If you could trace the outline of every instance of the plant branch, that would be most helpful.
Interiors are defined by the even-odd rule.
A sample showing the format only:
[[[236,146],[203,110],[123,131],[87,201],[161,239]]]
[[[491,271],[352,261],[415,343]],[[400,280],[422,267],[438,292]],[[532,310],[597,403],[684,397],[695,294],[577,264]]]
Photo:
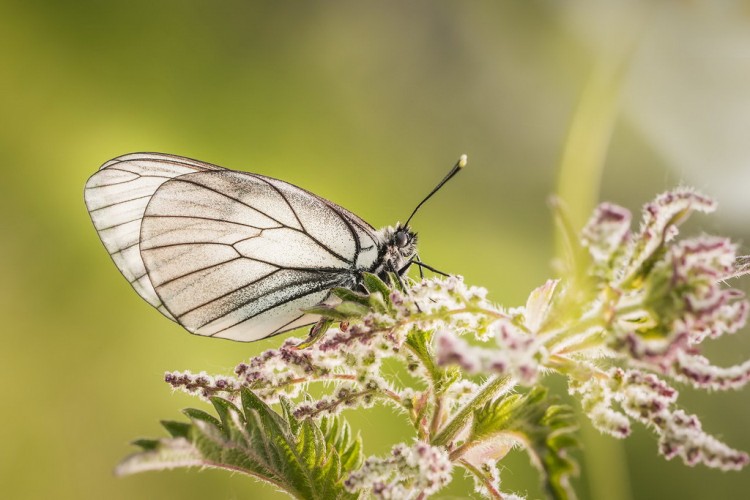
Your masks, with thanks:
[[[466,469],[481,481],[484,486],[487,490],[491,498],[497,500],[503,500],[503,495],[487,477],[478,469],[467,461],[465,460],[460,460],[459,463]]]

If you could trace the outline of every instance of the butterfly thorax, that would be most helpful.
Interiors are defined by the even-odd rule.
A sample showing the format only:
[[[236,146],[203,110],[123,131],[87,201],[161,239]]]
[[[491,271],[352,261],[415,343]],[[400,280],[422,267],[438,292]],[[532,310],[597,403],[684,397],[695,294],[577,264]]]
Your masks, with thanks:
[[[369,272],[377,275],[382,278],[386,278],[388,272],[394,272],[401,274],[406,271],[416,254],[417,240],[417,234],[412,231],[408,226],[403,226],[399,223],[395,227],[389,226],[384,228],[379,231],[380,241],[378,256]]]

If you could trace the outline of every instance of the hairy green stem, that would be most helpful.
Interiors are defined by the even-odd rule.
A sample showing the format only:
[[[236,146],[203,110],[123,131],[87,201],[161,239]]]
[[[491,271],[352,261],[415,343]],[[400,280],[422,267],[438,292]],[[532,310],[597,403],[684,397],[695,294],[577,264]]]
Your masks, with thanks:
[[[439,429],[440,421],[442,417],[443,409],[443,397],[436,394],[435,399],[435,404],[432,418],[430,428],[430,436],[435,436]]]
[[[404,319],[396,323],[393,328],[403,327],[410,324],[420,322],[434,320],[443,320],[454,315],[466,313],[473,313],[488,316],[497,319],[511,319],[509,315],[495,311],[479,307],[477,306],[467,305],[457,309],[455,309],[430,313],[419,313]]]
[[[572,337],[578,335],[595,328],[605,328],[607,323],[603,316],[603,312],[598,308],[584,318],[568,326],[549,332],[540,332],[545,338],[544,345],[548,350],[553,351],[555,346]]]
[[[476,476],[483,484],[487,490],[491,498],[495,500],[502,500],[503,497],[500,491],[498,491],[489,479],[477,468],[467,461],[461,459],[460,464],[470,472]]]
[[[472,400],[456,413],[453,417],[437,435],[433,437],[431,445],[440,446],[447,446],[460,432],[467,424],[469,419],[474,411],[482,406],[498,395],[509,390],[515,385],[515,381],[509,376],[496,375],[488,380],[482,387]]]

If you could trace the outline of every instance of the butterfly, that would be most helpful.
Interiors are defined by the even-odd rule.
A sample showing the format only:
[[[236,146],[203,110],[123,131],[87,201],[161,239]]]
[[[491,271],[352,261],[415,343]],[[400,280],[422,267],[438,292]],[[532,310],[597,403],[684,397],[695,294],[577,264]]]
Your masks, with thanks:
[[[132,153],[109,160],[86,181],[84,200],[95,228],[118,269],[142,298],[170,319],[197,335],[251,342],[315,323],[320,318],[304,311],[329,299],[332,287],[361,289],[364,271],[384,277],[390,272],[400,276],[414,263],[432,269],[418,261],[416,250],[417,237],[408,224],[419,208],[467,162],[465,155],[412,213],[406,223],[378,230],[351,212],[298,186],[266,176],[233,170],[184,157],[158,153]]]

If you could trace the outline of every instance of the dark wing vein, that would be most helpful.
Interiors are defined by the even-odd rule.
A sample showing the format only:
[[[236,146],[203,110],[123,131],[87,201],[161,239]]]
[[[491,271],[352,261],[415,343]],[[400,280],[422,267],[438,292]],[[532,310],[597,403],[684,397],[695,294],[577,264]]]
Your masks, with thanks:
[[[142,174],[129,170],[118,168],[111,167],[107,167],[106,170],[109,171],[115,171],[124,173],[136,176],[135,178],[128,179],[121,181],[89,187],[88,189],[94,189],[113,186],[130,182],[133,182],[143,178],[159,178],[170,179],[175,178],[167,175],[146,174]],[[127,161],[123,161],[112,165],[114,165],[121,163],[127,163]],[[186,175],[186,173],[180,175]]]
[[[179,318],[183,317],[190,313],[207,306],[228,296],[246,287],[268,278],[283,270],[281,269],[277,269],[260,278],[249,283],[243,285],[221,295],[213,298],[181,313],[178,317]],[[199,327],[200,328],[220,317],[212,318],[212,319]],[[261,297],[265,294],[259,295],[248,301],[248,303]],[[221,316],[222,317],[234,311],[229,311]],[[272,291],[277,291],[283,286],[278,288]]]
[[[298,186],[293,186],[296,188],[321,202],[331,210],[342,220],[349,230],[355,243],[356,250],[355,257],[352,261],[346,260],[355,263],[362,249],[360,240],[352,224],[356,225],[364,233],[376,244],[377,239],[374,233],[374,228],[352,213],[344,208],[328,200]],[[284,195],[264,176],[257,174],[252,174],[248,173],[248,175],[261,179],[277,190],[291,208],[296,218],[296,213]],[[297,218],[303,228],[301,221]]]
[[[174,319],[163,306],[151,283],[139,252],[136,254],[129,250],[140,246],[139,229],[135,223],[143,217],[147,203],[161,184],[171,179],[199,171],[226,170],[221,167],[171,155],[164,155],[157,153],[134,153],[116,158],[105,163],[88,180],[84,190],[86,203],[98,233],[118,269],[142,297],[170,318]],[[126,213],[131,214],[128,221],[116,223],[118,218],[123,218]],[[132,218],[134,214],[139,214],[140,218]]]
[[[201,184],[188,179],[176,179],[180,182],[183,182],[191,184],[215,193],[226,198],[236,202],[261,214],[272,220],[283,227],[285,227],[299,231],[299,230],[295,228],[291,228],[285,224],[270,215],[259,209],[248,204],[243,201],[228,194],[218,190],[212,187]]]
[[[142,248],[142,251],[148,251],[166,248],[184,246],[209,245],[219,245],[229,247],[231,248],[241,256],[235,249],[232,244],[225,243],[213,241],[192,241],[188,242],[171,243],[161,245],[151,246],[146,248]]]
[[[175,215],[153,214],[149,214],[148,217],[151,218],[165,218],[188,219],[193,219],[210,221],[217,222],[224,224],[230,224],[242,226],[254,229],[262,230],[269,229],[274,229],[287,226],[281,226],[269,228],[264,228],[241,222],[227,220],[213,217],[189,215],[190,216],[182,215]]]
[[[318,281],[318,285],[287,297],[283,300],[275,302],[271,305],[262,309],[243,319],[221,329],[209,335],[212,337],[253,318],[265,312],[306,296],[323,291],[328,290],[337,282],[332,280],[324,282]],[[218,318],[215,318],[201,326],[201,328],[216,320],[226,316],[243,308],[252,302],[260,299],[272,293],[275,293],[290,285],[283,285],[273,290],[266,292],[246,301],[244,301],[231,309]],[[316,280],[308,280],[294,284],[298,286],[316,282]]]
[[[323,200],[329,207],[342,221],[349,231],[355,244],[355,255],[352,260],[353,264],[357,262],[359,255],[361,251],[361,243],[357,234],[348,218],[344,217],[337,208],[339,208],[326,200]]]
[[[303,313],[292,320],[282,325],[268,335],[269,337],[272,336],[280,334],[285,332],[284,328],[285,328],[290,325],[301,319],[306,315]],[[302,326],[303,325],[299,325],[298,327]]]
[[[137,218],[133,219],[123,222],[115,224],[110,226],[99,228],[99,231],[103,231],[111,229],[128,224],[142,220],[142,216]]]
[[[89,210],[90,213],[96,212],[104,209],[113,207],[120,204],[127,203],[138,200],[152,197],[152,194],[131,198],[128,199],[112,203],[111,204],[99,207]]]
[[[314,198],[320,201],[338,216],[345,224],[351,233],[352,238],[355,244],[355,257],[350,260],[329,249],[330,252],[346,262],[352,264],[356,263],[359,253],[361,244],[355,232],[351,226],[339,212],[339,207],[328,200],[297,186],[294,187]],[[294,208],[284,193],[276,186],[263,176],[255,174],[247,174],[265,182],[278,193],[289,207],[298,222],[308,236],[321,246],[328,249],[328,247],[308,232],[298,216]]]
[[[235,258],[215,264],[193,270],[189,272],[169,279],[158,284],[158,287],[163,287],[171,283],[184,278],[200,272],[204,271],[227,264],[245,258],[241,256],[234,257]]]
[[[176,181],[188,183],[206,189],[238,203],[267,217],[283,227],[303,234],[312,240],[328,253],[340,260],[347,263],[352,264],[351,260],[344,257],[331,249],[308,232],[304,230],[304,226],[300,225],[303,229],[301,230],[287,225],[260,209],[252,206],[237,198],[213,188],[193,181],[189,179],[180,178]],[[288,200],[282,195],[282,197],[288,205],[289,204]],[[292,210],[293,215],[297,218],[296,213]],[[257,177],[259,176],[251,175],[253,177]],[[265,179],[260,179],[265,181]]]
[[[113,256],[117,254],[120,254],[125,251],[131,248],[133,248],[139,246],[140,242],[136,241],[135,243],[128,245],[125,247],[121,248],[109,254]]]
[[[261,176],[250,174],[253,177],[264,182],[271,188],[278,193],[293,214],[299,225],[305,233],[309,235],[304,225],[297,214],[295,209],[281,190]],[[267,214],[263,214],[267,216]]]

